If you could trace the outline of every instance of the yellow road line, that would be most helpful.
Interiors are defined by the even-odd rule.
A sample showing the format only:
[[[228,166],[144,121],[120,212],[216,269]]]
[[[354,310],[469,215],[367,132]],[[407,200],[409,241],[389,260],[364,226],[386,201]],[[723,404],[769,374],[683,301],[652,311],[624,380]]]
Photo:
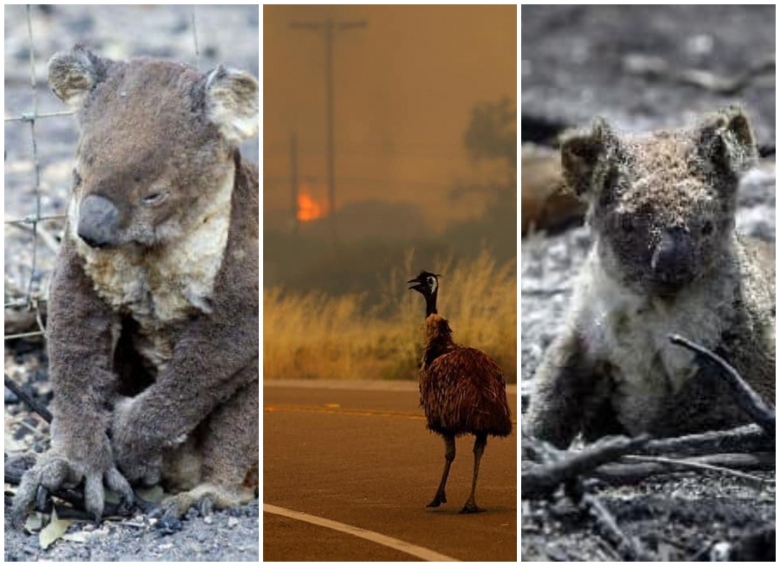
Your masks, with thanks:
[[[263,408],[265,412],[311,412],[329,414],[339,414],[363,416],[399,417],[414,420],[425,420],[425,416],[421,415],[410,413],[381,410],[361,409],[348,409],[331,407],[283,405],[267,405]]]
[[[361,409],[346,409],[327,405],[325,406],[307,406],[285,405],[266,405],[263,410],[268,413],[279,412],[304,412],[328,414],[336,414],[358,416],[370,416],[393,417],[403,418],[412,420],[425,421],[425,417],[422,415],[404,412],[399,412],[383,410]],[[516,426],[518,421],[512,418],[512,423]]]
[[[458,561],[456,559],[417,545],[362,528],[312,515],[264,503],[263,511],[338,531],[376,543],[427,561]]]

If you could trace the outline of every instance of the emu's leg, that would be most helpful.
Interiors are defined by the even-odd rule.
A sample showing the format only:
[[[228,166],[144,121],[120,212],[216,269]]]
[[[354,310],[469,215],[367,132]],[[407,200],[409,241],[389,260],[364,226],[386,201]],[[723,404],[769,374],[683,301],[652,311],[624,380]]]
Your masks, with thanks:
[[[485,510],[476,506],[475,499],[475,493],[481,457],[482,457],[487,441],[487,436],[484,432],[476,436],[474,447],[474,467],[472,487],[470,496],[464,507],[459,513],[475,513],[484,511]]]
[[[426,507],[437,507],[442,503],[446,503],[446,499],[445,488],[451,464],[455,458],[456,449],[455,444],[455,438],[452,436],[444,436],[445,446],[445,463],[441,480],[434,498]]]

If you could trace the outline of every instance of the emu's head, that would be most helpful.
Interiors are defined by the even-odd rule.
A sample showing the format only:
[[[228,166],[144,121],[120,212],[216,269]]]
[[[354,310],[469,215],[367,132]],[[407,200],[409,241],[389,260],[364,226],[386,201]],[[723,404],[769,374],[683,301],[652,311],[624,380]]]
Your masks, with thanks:
[[[438,290],[438,275],[424,270],[423,269],[417,277],[408,281],[410,285],[409,290],[414,290],[420,293],[425,297],[427,309],[426,317],[436,313],[436,302]]]

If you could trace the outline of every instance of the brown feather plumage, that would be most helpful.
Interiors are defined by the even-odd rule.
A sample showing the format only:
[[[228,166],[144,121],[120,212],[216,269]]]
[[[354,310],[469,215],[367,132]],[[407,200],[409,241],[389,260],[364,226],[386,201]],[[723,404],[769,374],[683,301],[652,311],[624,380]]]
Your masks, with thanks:
[[[512,432],[511,411],[507,402],[505,379],[499,366],[494,360],[479,350],[458,345],[452,341],[452,331],[446,319],[438,314],[432,314],[426,318],[426,340],[421,369],[419,375],[420,403],[426,415],[428,428],[440,434],[456,436],[467,434],[487,434],[495,436],[508,436]]]
[[[440,483],[433,500],[427,506],[435,508],[446,502],[446,485],[451,465],[455,458],[455,437],[466,434],[474,434],[474,468],[471,493],[460,513],[476,513],[484,510],[474,502],[480,462],[486,446],[488,435],[507,436],[512,432],[511,412],[507,401],[505,381],[501,370],[494,360],[479,350],[458,345],[452,341],[452,331],[447,320],[437,314],[438,275],[423,270],[416,278],[408,281],[410,288],[422,294],[426,300],[425,347],[419,377],[420,403],[426,413],[428,429],[442,435],[445,443],[445,462]]]

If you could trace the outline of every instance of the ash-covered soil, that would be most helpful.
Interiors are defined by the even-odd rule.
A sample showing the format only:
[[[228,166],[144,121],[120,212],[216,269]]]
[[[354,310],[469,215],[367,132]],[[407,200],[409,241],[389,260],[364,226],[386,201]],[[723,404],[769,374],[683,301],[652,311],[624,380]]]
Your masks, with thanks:
[[[158,562],[229,561],[259,562],[258,529],[259,503],[255,503],[225,511],[217,511],[203,518],[194,511],[183,521],[183,529],[168,536],[154,526],[154,520],[140,515],[120,521],[106,521],[98,527],[85,523],[74,524],[68,532],[80,533],[80,541],[59,540],[45,551],[41,550],[37,536],[30,536],[14,529],[6,518],[4,562],[27,561],[154,561]]]
[[[626,535],[638,538],[644,549],[662,561],[712,560],[720,552],[731,552],[732,561],[741,558],[735,548],[746,534],[760,532],[770,526],[774,529],[775,513],[775,489],[766,487],[756,488],[742,480],[720,475],[678,474],[667,479],[646,480],[641,485],[613,488],[602,491],[598,494]],[[521,556],[523,561],[622,561],[620,555],[593,532],[593,521],[586,517],[568,500],[562,499],[554,502],[523,502],[522,513]],[[774,478],[774,473],[755,473],[766,478]],[[771,546],[774,550],[774,534],[772,530]]]
[[[736,102],[743,104],[750,110],[760,145],[775,145],[775,6],[712,5],[644,6],[603,5],[553,6],[522,6],[522,137],[524,142],[551,138],[545,127],[556,129],[586,124],[599,114],[621,129],[641,131],[663,127],[677,127],[688,122],[697,115]]]
[[[34,47],[38,113],[64,112],[68,109],[50,93],[46,80],[46,63],[53,54],[81,42],[97,53],[116,59],[149,56],[196,64],[205,72],[220,63],[258,73],[259,6],[196,6],[195,17],[200,56],[196,59],[192,23],[192,12],[190,6],[76,6],[32,6],[31,16]],[[68,533],[85,532],[82,542],[59,540],[46,551],[40,549],[37,536],[18,531],[5,521],[5,561],[61,560],[66,561],[104,560],[259,561],[258,502],[203,517],[192,511],[179,530],[165,536],[148,517],[138,516],[121,521],[106,521],[98,528],[82,522],[71,526]],[[5,223],[4,234],[5,263],[4,267],[5,303],[25,299],[29,287],[33,299],[44,299],[63,224],[59,219],[40,223],[33,271],[33,237],[29,226]],[[71,116],[38,119],[35,123],[35,138],[40,169],[40,212],[42,216],[63,215],[66,206],[77,139],[76,120]],[[13,121],[5,123],[4,203],[6,221],[30,216],[36,213],[35,173],[30,123]],[[28,29],[25,6],[6,6],[4,51],[5,71],[5,118],[33,112],[33,95],[30,85]],[[4,372],[46,403],[51,398],[47,361],[41,340],[6,342]],[[48,427],[5,391],[5,452],[11,454],[30,447],[39,453],[47,447]],[[240,148],[247,159],[258,162],[258,140],[251,140]]]

